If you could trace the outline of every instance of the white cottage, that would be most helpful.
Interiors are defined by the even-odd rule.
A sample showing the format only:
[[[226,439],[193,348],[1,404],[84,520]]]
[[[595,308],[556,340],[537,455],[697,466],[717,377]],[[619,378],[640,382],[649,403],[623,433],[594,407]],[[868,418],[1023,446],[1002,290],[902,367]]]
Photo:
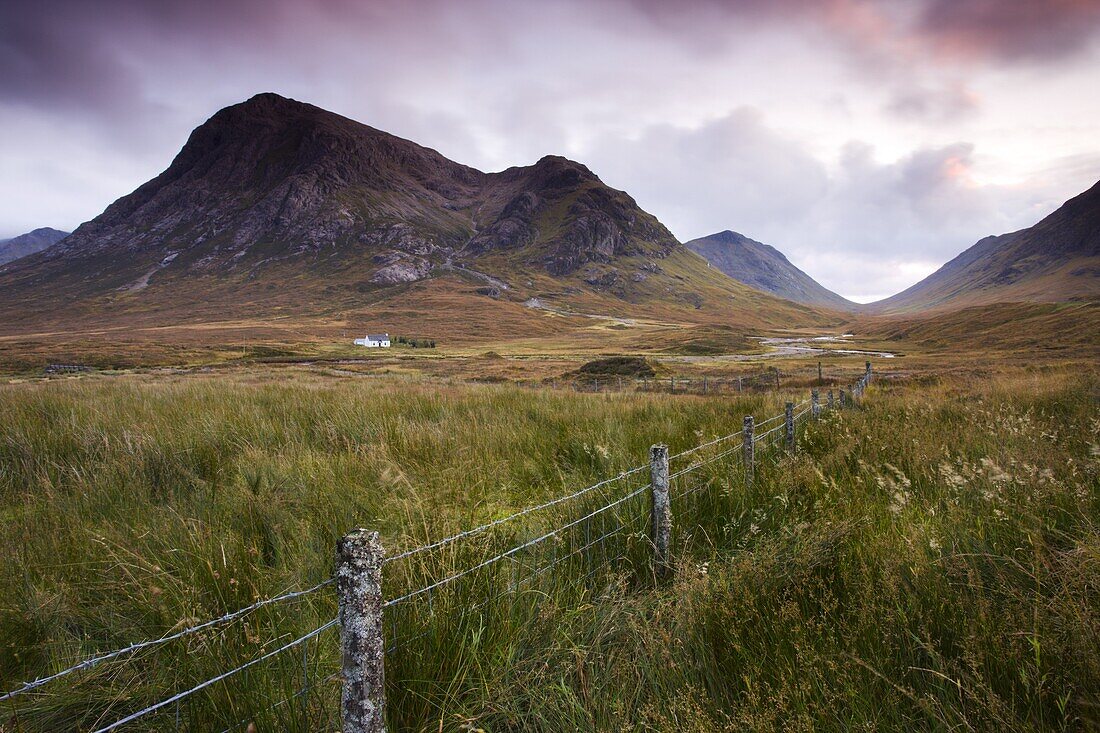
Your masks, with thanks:
[[[364,346],[370,348],[388,348],[392,345],[388,334],[368,334],[365,338],[354,340],[355,345]]]

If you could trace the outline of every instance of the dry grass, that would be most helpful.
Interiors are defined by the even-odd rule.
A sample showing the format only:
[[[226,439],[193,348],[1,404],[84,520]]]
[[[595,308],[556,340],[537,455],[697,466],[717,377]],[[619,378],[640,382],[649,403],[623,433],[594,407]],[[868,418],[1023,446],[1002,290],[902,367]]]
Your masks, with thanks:
[[[622,506],[609,556],[579,554],[507,603],[470,611],[501,577],[477,574],[398,618],[397,633],[413,638],[389,659],[390,719],[397,730],[894,730],[1082,729],[1099,725],[1094,703],[1100,692],[1098,481],[1100,442],[1096,378],[1056,369],[882,379],[862,409],[833,417],[804,434],[798,459],[766,459],[753,488],[742,486],[739,468],[721,460],[683,478],[677,490],[704,488],[695,498],[676,500],[678,576],[672,585],[654,585],[644,561],[644,502]],[[444,385],[397,377],[369,380],[265,369],[224,374],[94,378],[0,386],[6,425],[0,445],[4,561],[0,662],[4,688],[93,652],[148,637],[328,576],[335,537],[353,525],[378,527],[391,548],[416,543],[511,511],[642,462],[649,443],[667,439],[675,451],[738,427],[742,413],[773,414],[784,395],[763,394],[744,400],[639,394],[591,395],[491,386]],[[258,614],[215,633],[94,671],[9,708],[7,730],[87,728],[249,658],[322,623],[334,612],[330,594]],[[338,691],[321,681],[305,703],[263,710],[298,689],[303,660],[294,653],[197,697],[180,711],[188,728],[207,730],[254,718],[263,730],[331,730]],[[468,564],[599,503],[596,498],[388,573],[391,591]],[[309,648],[308,674],[319,681],[338,668],[331,634]],[[523,556],[527,567],[545,565],[579,536]],[[148,725],[171,730],[173,710]],[[612,485],[599,499],[613,498],[627,487]]]

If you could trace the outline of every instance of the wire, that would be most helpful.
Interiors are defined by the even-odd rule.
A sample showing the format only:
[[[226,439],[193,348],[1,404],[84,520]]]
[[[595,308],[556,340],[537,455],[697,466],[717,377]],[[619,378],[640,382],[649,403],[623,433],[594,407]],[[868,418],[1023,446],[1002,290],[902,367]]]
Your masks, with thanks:
[[[573,493],[520,511],[513,514],[419,547],[411,549],[387,558],[382,562],[385,564],[409,557],[419,553],[445,546],[463,538],[475,535],[522,516],[551,507],[564,502],[581,496],[595,489],[650,468],[646,465],[633,468],[614,477],[604,480]]]
[[[276,649],[237,667],[207,680],[191,688],[129,715],[105,727],[97,729],[94,733],[106,733],[128,723],[138,719],[149,713],[154,712],[172,703],[185,698],[201,690],[302,643],[316,636],[337,624],[337,619],[333,619],[318,628]]]
[[[400,603],[434,589],[450,583],[475,571],[512,555],[521,550],[536,544],[556,535],[562,531],[578,524],[583,521],[615,507],[640,494],[650,487],[646,485],[591,513],[520,545],[514,547],[496,556],[464,570],[453,574],[443,579],[424,587],[383,603],[384,608]]]
[[[754,437],[754,443],[759,443],[772,434],[778,431],[785,429],[786,425],[780,425],[764,433]]]
[[[222,616],[156,639],[134,643],[127,647],[92,657],[54,674],[36,679],[0,696],[1,702],[34,689],[74,672],[89,669],[103,662],[131,653],[181,638],[205,629],[231,621],[265,606],[306,596],[333,583],[334,579],[330,578],[304,590],[290,592],[254,603],[248,606]]]
[[[718,438],[706,443],[687,449],[669,457],[669,461],[692,454],[698,451],[741,435],[743,433],[743,429],[728,435]]]
[[[671,480],[687,474],[697,469],[731,454],[738,453],[742,450],[739,445],[738,447],[727,450],[700,462],[694,463],[679,471],[670,475],[669,479]]]

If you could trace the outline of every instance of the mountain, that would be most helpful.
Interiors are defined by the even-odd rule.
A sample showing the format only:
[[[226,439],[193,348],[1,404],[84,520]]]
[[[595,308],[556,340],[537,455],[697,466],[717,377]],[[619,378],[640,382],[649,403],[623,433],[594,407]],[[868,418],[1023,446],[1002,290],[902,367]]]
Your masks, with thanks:
[[[1088,190],[1064,203],[1061,207],[1032,227],[1008,234],[984,238],[917,284],[898,294],[868,306],[871,313],[901,313],[932,309],[946,309],[1005,302],[1059,302],[1100,298],[1100,181]]]
[[[732,231],[728,230],[686,242],[685,246],[703,257],[713,266],[733,279],[752,287],[798,303],[836,309],[847,310],[856,308],[856,304],[825,288],[795,266],[778,250]]]
[[[70,233],[46,227],[42,227],[13,238],[0,240],[0,265],[40,251],[54,244],[70,234]]]
[[[358,322],[360,315],[393,330],[423,331],[426,323],[474,335],[508,322],[514,335],[527,334],[532,318],[548,329],[547,312],[645,315],[677,320],[683,316],[725,323],[735,312],[746,329],[765,323],[804,324],[823,320],[816,311],[763,296],[723,276],[681,245],[662,224],[625,193],[606,186],[585,165],[552,155],[533,164],[488,174],[450,160],[435,151],[308,104],[268,93],[221,110],[197,128],[165,171],[117,201],[56,246],[0,268],[0,320],[43,332],[75,325],[160,327],[167,324],[311,317]]]

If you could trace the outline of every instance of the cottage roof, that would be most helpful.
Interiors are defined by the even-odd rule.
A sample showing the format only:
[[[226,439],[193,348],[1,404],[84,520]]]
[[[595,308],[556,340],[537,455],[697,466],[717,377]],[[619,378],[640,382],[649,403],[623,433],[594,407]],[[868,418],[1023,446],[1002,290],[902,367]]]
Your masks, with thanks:
[[[389,334],[368,334],[367,337],[368,340],[376,341],[385,340],[389,340]]]

